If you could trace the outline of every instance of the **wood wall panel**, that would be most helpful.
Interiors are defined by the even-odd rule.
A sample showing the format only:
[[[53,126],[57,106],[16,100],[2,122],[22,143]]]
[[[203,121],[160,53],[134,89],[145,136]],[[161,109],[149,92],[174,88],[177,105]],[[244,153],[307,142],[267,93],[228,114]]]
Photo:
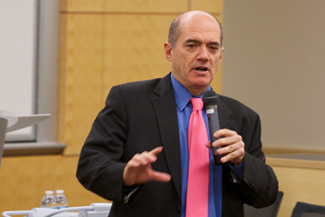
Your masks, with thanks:
[[[303,148],[295,148],[277,147],[267,146],[263,146],[263,150],[266,156],[267,155],[273,155],[290,154],[299,154],[303,153],[308,154],[306,153],[313,154],[320,154],[325,155],[325,150],[321,149],[311,149],[308,147],[301,149]]]
[[[103,12],[104,6],[103,8],[104,2],[104,0],[60,0],[60,11],[63,12]]]
[[[66,40],[62,44],[60,54],[66,58],[60,62],[60,82],[59,86],[60,90],[59,113],[59,140],[68,144],[64,154],[79,154],[82,145],[88,133],[92,123],[99,110],[103,107],[102,92],[102,80],[103,66],[102,62],[103,56],[103,16],[95,14],[64,14],[61,19],[65,21],[65,25],[60,28],[64,28],[61,32],[61,38]]]
[[[281,205],[279,210],[278,217],[286,217],[291,216],[292,211],[297,201],[300,201],[314,204],[325,205],[324,194],[325,196],[325,186],[324,182],[325,178],[325,161],[314,161],[298,160],[286,159],[267,157],[267,162],[273,169],[277,176],[279,183],[279,189],[284,192],[284,194]]]
[[[222,86],[221,80],[222,78],[222,63],[221,63],[217,72],[215,76],[213,82],[212,80],[211,86],[215,92],[219,93],[220,95]]]
[[[222,0],[190,0],[190,4],[191,10],[200,10],[208,12],[214,14],[222,14],[224,9],[224,1]]]
[[[222,62],[221,62],[217,72],[211,84],[212,88],[218,93],[221,93],[222,85]],[[216,11],[216,12],[212,14],[215,18],[217,18],[219,22],[223,25],[223,18],[220,11]]]
[[[52,190],[61,189],[65,190],[65,194],[68,198],[69,206],[87,206],[94,202],[110,202],[86,190],[79,182],[75,176],[78,158],[77,156],[72,157],[52,155],[53,156],[40,156],[18,157],[6,157],[2,159],[0,174],[0,212],[12,210],[29,210],[35,207],[39,207],[45,190]]]
[[[104,75],[106,94],[113,85],[133,81],[149,79],[163,76],[170,72],[170,62],[165,58],[163,45],[166,40],[167,42],[169,25],[175,15],[153,15],[115,14],[113,15],[105,15],[105,43],[104,66]]]
[[[169,25],[173,18],[180,13],[185,11],[194,3],[186,0],[163,0],[150,1],[128,0],[114,0],[92,1],[83,0],[79,2],[74,0],[62,1],[61,16],[60,73],[59,104],[59,141],[66,143],[67,147],[64,154],[69,155],[78,155],[95,117],[98,112],[102,107],[107,94],[112,86],[122,83],[159,77],[166,75],[170,70],[170,62],[166,60],[164,54],[163,43],[167,41]],[[221,70],[220,68],[212,85],[218,93],[221,89]],[[212,7],[213,14],[221,19],[220,7]],[[211,7],[206,1],[202,6]]]
[[[164,13],[179,13],[187,11],[189,7],[188,4],[188,0],[104,0],[105,2],[105,7],[104,11],[107,12],[117,12],[140,13],[159,13],[157,14]]]

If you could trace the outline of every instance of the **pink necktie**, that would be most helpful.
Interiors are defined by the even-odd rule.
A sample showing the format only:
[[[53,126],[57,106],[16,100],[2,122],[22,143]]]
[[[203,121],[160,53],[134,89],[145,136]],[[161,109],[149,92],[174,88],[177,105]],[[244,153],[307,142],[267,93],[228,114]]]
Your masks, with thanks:
[[[206,127],[203,118],[202,114],[203,102],[201,98],[191,98],[191,102],[193,107],[192,113],[190,117],[189,123],[188,138],[189,160],[188,183],[187,189],[186,208],[186,217],[208,217],[208,204],[209,182],[209,150],[205,145],[208,140]]]

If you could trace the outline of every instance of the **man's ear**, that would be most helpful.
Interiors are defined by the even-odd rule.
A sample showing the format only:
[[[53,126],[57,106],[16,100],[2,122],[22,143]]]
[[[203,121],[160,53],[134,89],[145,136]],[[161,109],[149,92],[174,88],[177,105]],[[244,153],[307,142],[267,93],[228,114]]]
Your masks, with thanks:
[[[167,60],[172,61],[172,45],[170,43],[166,42],[164,44],[165,55],[167,59]]]
[[[222,47],[221,50],[221,54],[219,58],[221,58],[218,60],[222,61],[223,59],[224,47]]]

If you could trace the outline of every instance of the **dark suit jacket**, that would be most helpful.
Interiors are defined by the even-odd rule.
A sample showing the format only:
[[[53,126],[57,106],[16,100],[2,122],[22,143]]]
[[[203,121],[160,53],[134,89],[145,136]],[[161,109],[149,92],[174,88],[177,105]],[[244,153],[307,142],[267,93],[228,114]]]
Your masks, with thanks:
[[[163,78],[120,85],[112,88],[108,96],[104,109],[100,111],[95,121],[82,149],[78,165],[77,176],[84,187],[97,194],[109,200],[114,200],[109,217],[119,216],[124,217],[165,217],[180,216],[181,204],[181,171],[180,148],[178,129],[178,123],[175,98],[169,75]],[[246,153],[243,180],[238,183],[233,182],[228,164],[223,165],[223,216],[232,217],[243,216],[243,203],[247,203],[256,207],[268,206],[275,201],[278,189],[277,179],[272,169],[264,163],[265,159],[261,149],[260,132],[260,121],[258,115],[250,109],[237,101],[220,95],[219,112],[221,128],[226,128],[234,130],[244,139]],[[123,171],[126,164],[135,154],[151,150],[158,146],[163,146],[163,151],[158,156],[158,160],[151,166],[155,170],[168,173],[173,177],[169,183],[150,182],[142,185],[138,191],[134,194],[128,203],[124,203]]]

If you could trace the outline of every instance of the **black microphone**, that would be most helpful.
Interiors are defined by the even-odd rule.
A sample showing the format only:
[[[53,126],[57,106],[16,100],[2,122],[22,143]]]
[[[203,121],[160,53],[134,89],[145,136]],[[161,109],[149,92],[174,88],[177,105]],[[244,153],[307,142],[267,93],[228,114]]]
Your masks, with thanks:
[[[203,100],[207,115],[208,119],[210,137],[211,141],[211,144],[215,141],[219,139],[220,138],[215,138],[213,135],[216,131],[220,129],[219,119],[218,110],[218,103],[217,105],[218,99],[218,95],[212,90],[208,90],[210,91],[206,91],[203,95]],[[222,155],[218,155],[217,153],[217,149],[221,148],[219,147],[212,147],[212,151],[214,159],[214,164],[218,165],[222,164],[220,160],[222,157]]]

